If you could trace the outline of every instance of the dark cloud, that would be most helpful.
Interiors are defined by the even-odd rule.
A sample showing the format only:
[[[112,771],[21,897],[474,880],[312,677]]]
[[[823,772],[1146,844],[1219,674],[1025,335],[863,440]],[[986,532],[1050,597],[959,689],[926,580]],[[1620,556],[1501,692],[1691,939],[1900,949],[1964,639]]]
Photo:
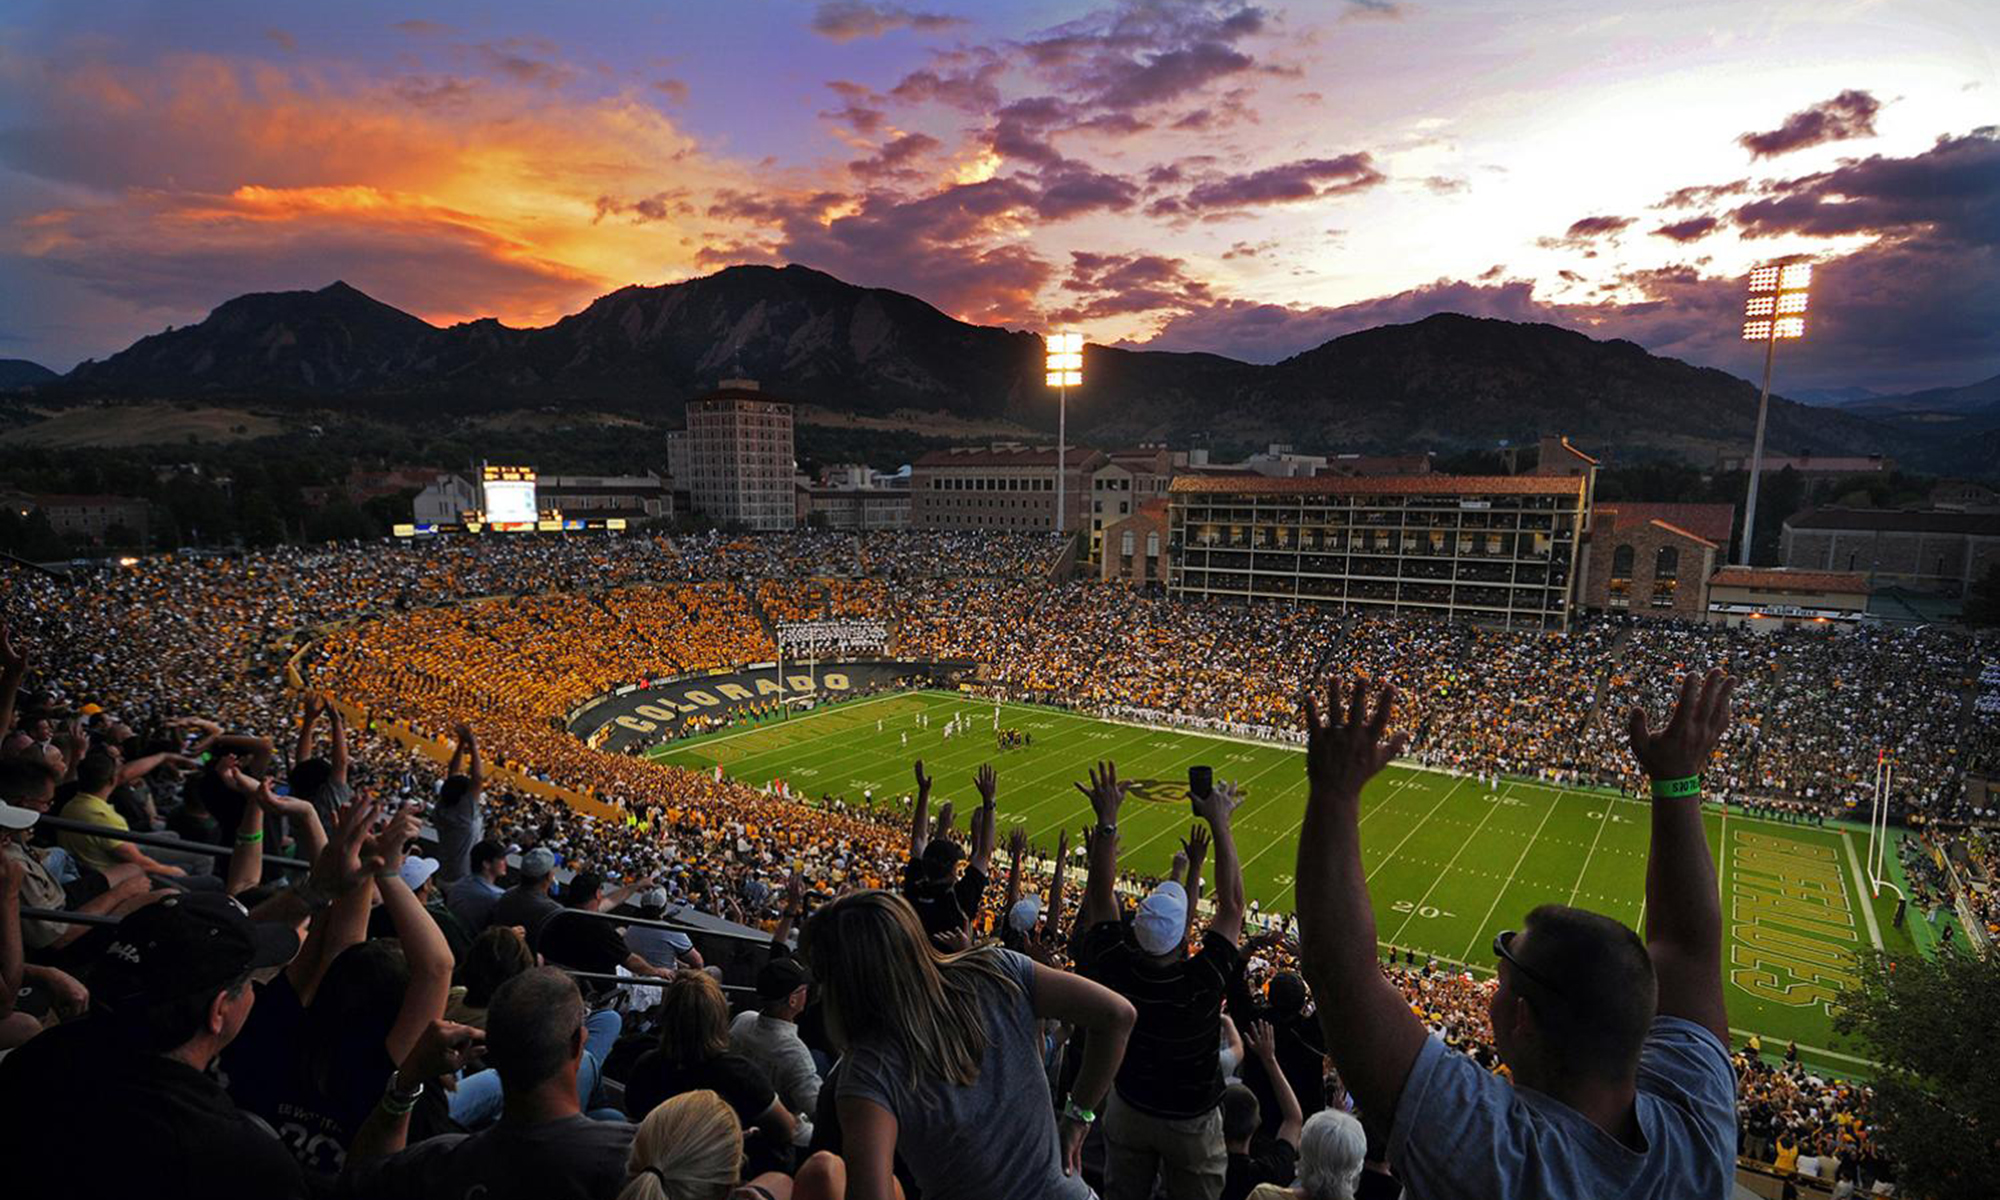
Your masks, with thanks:
[[[269,28],[264,31],[263,36],[286,52],[295,53],[299,47],[296,37],[287,31],[279,28]]]
[[[1123,211],[1130,209],[1139,197],[1140,188],[1122,177],[1098,171],[1081,163],[1065,160],[1037,174],[1039,192],[1034,205],[1036,215],[1044,220],[1059,220],[1096,210]]]
[[[896,99],[911,104],[934,102],[982,115],[1002,105],[998,82],[1007,65],[998,53],[985,46],[936,54],[932,67],[908,73],[889,93]]]
[[[1717,185],[1696,185],[1682,188],[1670,193],[1654,206],[1655,209],[1701,207],[1726,197],[1744,194],[1752,190],[1748,178]]]
[[[685,102],[689,94],[689,88],[685,81],[675,78],[663,78],[650,82],[650,87],[666,96],[671,102],[678,103]]]
[[[1949,241],[1991,245],[2000,239],[2000,129],[1985,127],[1963,136],[1942,138],[1929,150],[1907,158],[1876,156],[1847,162],[1836,169],[1768,185],[1769,196],[1736,208],[1730,216],[1746,236],[1878,234],[1904,236],[1920,230]]]
[[[1869,92],[1849,89],[1831,99],[1791,114],[1776,130],[1745,133],[1736,140],[1756,158],[1771,157],[1830,142],[1874,136],[1874,117],[1882,105]]]
[[[434,21],[422,19],[410,19],[397,22],[391,27],[410,36],[434,36],[453,32],[450,26]]]
[[[1610,215],[1595,215],[1578,219],[1571,224],[1561,237],[1538,237],[1536,244],[1544,249],[1585,249],[1599,239],[1615,237],[1635,223],[1635,218]]]
[[[883,106],[887,99],[864,85],[844,80],[835,80],[827,84],[844,102],[841,108],[820,113],[822,117],[844,122],[857,133],[870,138],[881,130],[887,117]]]
[[[828,192],[791,199],[732,192],[719,193],[707,215],[764,226],[769,237],[702,254],[703,263],[720,266],[729,261],[788,261],[810,266],[863,285],[892,287],[918,295],[946,311],[969,320],[1020,324],[1037,318],[1039,292],[1054,274],[1049,262],[1005,236],[1010,227],[1035,213],[1044,196],[1028,180],[998,178],[952,186],[913,200],[881,191],[854,198]],[[823,214],[858,206],[829,220]]]
[[[1168,216],[1209,210],[1236,209],[1252,206],[1301,202],[1356,192],[1382,184],[1386,179],[1365,151],[1328,158],[1299,160],[1255,171],[1205,180],[1181,195],[1156,201],[1147,211],[1153,215]]]
[[[818,4],[810,25],[814,32],[838,42],[881,36],[900,29],[910,29],[922,32],[935,32],[967,24],[967,19],[947,14],[911,10],[901,5],[839,1]]]
[[[392,85],[392,91],[399,98],[419,108],[444,108],[468,103],[477,91],[478,81],[448,76],[413,75],[401,78]]]
[[[1380,325],[1410,322],[1442,311],[1519,321],[1551,320],[1553,309],[1534,299],[1532,282],[1514,279],[1491,287],[1462,281],[1439,281],[1390,296],[1334,307],[1296,307],[1230,298],[1174,317],[1163,326],[1158,337],[1144,344],[1148,348],[1212,352],[1253,362],[1273,362],[1321,344],[1335,337]]]
[[[1392,0],[1344,0],[1344,11],[1341,19],[1400,19],[1407,11],[1407,6]]]
[[[1122,255],[1072,252],[1071,270],[1060,288],[1079,295],[1077,303],[1050,311],[1048,319],[1061,324],[1121,315],[1175,311],[1210,303],[1214,298],[1209,284],[1190,275],[1183,259],[1153,254]]]
[[[1692,242],[1707,236],[1721,225],[1720,219],[1709,215],[1702,215],[1664,224],[1651,231],[1653,235],[1667,238],[1680,243]]]
[[[575,71],[560,63],[527,52],[534,49],[545,55],[552,55],[553,47],[543,39],[522,39],[510,38],[498,43],[482,44],[474,48],[484,64],[516,83],[554,90],[565,86],[576,77]]]
[[[859,177],[870,180],[899,179],[915,180],[922,177],[914,166],[922,157],[941,146],[939,140],[919,132],[911,132],[895,138],[885,144],[869,157],[849,163],[849,170]]]
[[[596,200],[593,224],[600,223],[608,216],[621,215],[628,217],[633,224],[657,222],[676,217],[693,217],[697,211],[685,189],[671,189],[632,201],[626,201],[610,196],[601,196]]]

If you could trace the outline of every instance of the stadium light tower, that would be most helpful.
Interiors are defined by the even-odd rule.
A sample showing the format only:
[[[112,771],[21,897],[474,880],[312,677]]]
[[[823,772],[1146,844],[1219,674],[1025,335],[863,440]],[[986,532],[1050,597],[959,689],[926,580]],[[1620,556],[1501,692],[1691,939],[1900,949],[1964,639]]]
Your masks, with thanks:
[[[1080,386],[1082,382],[1082,360],[1083,334],[1075,332],[1057,332],[1046,337],[1046,385],[1059,389],[1058,473],[1056,505],[1055,532],[1062,533],[1065,527],[1066,507],[1066,395],[1068,386]]]
[[[1739,558],[1740,566],[1750,565],[1775,346],[1778,340],[1799,338],[1804,335],[1811,267],[1807,262],[1795,261],[1759,266],[1750,272],[1742,335],[1743,340],[1764,342],[1767,349],[1753,444],[1743,538]]]

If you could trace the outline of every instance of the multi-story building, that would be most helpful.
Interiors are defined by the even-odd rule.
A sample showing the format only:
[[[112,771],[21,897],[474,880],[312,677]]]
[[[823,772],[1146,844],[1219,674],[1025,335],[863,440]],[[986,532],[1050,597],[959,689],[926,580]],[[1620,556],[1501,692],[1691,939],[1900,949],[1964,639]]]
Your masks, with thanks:
[[[687,487],[694,509],[720,523],[738,525],[754,530],[784,530],[794,527],[796,508],[794,489],[795,463],[793,405],[761,392],[754,380],[724,380],[716,391],[687,402]]]
[[[811,486],[800,484],[795,490],[799,524],[819,524],[831,529],[858,530],[906,529],[910,526],[912,494],[907,487],[869,486],[865,487]]]
[[[1708,580],[1727,555],[1734,519],[1733,504],[1653,504],[1620,501],[1596,506],[1579,569],[1577,595],[1581,607],[1642,617],[1702,621],[1708,618]]]
[[[110,539],[122,545],[138,545],[144,542],[149,530],[150,504],[144,498],[109,495],[66,495],[48,494],[35,497],[34,507],[43,512],[56,533],[74,542],[100,543]]]
[[[1171,484],[1169,590],[1176,595],[1310,602],[1391,612],[1423,613],[1515,626],[1566,627],[1581,532],[1587,516],[1587,480],[1580,476],[1431,476],[1290,478],[1181,476]]]
[[[1001,445],[982,448],[956,448],[924,454],[912,467],[911,527],[921,529],[987,529],[1003,531],[1051,531],[1056,527],[1057,469],[1058,454],[1056,448]],[[1091,479],[1109,460],[1094,448],[1068,447],[1064,466],[1067,479],[1064,518],[1065,532],[1088,527],[1092,497]]]
[[[1113,521],[1104,529],[1098,575],[1101,580],[1135,585],[1164,584],[1169,575],[1168,534],[1169,501],[1164,497],[1156,497],[1138,506],[1132,514]]]
[[[1962,597],[1970,585],[2000,562],[2000,512],[1916,511],[1821,507],[1798,513],[1784,522],[1779,553],[1785,567],[1803,570],[1867,573],[1877,587],[1889,585]]]
[[[565,520],[623,518],[633,522],[658,518],[671,518],[674,514],[673,499],[669,484],[656,473],[640,475],[614,476],[541,476],[538,482],[538,503],[544,515],[559,513]]]
[[[1089,507],[1091,539],[1087,555],[1093,561],[1099,560],[1105,531],[1111,525],[1133,514],[1150,501],[1163,498],[1175,472],[1171,453],[1163,446],[1148,446],[1113,452],[1091,477]]]

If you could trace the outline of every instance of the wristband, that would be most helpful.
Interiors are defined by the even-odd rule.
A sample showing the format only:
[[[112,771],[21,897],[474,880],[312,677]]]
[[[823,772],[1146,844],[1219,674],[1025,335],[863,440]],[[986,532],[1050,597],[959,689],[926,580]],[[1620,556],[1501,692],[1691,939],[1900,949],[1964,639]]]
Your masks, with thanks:
[[[1654,779],[1651,784],[1652,795],[1657,799],[1670,799],[1696,797],[1701,794],[1701,779],[1699,775],[1695,775],[1677,779]]]
[[[1093,1124],[1097,1118],[1097,1113],[1076,1103],[1072,1096],[1065,1104],[1062,1114],[1064,1118],[1087,1126]]]
[[[1115,836],[1117,831],[1117,827],[1115,823],[1108,824],[1101,822],[1096,826],[1096,831],[1098,835]]]
[[[387,1113],[393,1116],[404,1116],[412,1112],[425,1090],[425,1085],[420,1081],[411,1092],[402,1092],[396,1087],[395,1073],[392,1073],[388,1086],[380,1100],[380,1107]]]
[[[265,833],[261,830],[245,834],[240,832],[236,837],[236,844],[241,845],[259,844],[263,839]]]

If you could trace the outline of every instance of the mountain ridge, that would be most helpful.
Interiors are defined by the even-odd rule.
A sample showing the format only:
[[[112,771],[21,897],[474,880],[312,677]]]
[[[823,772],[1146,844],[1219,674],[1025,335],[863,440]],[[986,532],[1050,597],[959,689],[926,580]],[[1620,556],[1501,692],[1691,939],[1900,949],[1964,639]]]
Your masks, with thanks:
[[[339,281],[314,291],[252,293],[224,302],[200,323],[151,335],[102,361],[88,361],[37,393],[76,399],[252,398],[267,405],[383,410],[413,418],[552,405],[654,414],[733,376],[757,378],[774,394],[869,417],[914,410],[1053,429],[1056,404],[1042,380],[1041,341],[1035,333],[964,323],[905,293],[850,284],[822,272],[793,265],[735,267],[679,283],[622,287],[547,326],[521,330],[489,318],[440,328]],[[1083,386],[1069,395],[1071,434],[1104,442],[1196,438],[1242,445],[1273,441],[1330,449],[1476,448],[1557,431],[1613,451],[1684,456],[1706,466],[1719,449],[1748,447],[1757,389],[1734,376],[1559,327],[1441,313],[1410,323],[1357,331],[1266,366],[1210,354],[1089,346]],[[1772,397],[1769,444],[1773,452],[1884,453],[1941,463],[1949,456],[1925,428]]]

